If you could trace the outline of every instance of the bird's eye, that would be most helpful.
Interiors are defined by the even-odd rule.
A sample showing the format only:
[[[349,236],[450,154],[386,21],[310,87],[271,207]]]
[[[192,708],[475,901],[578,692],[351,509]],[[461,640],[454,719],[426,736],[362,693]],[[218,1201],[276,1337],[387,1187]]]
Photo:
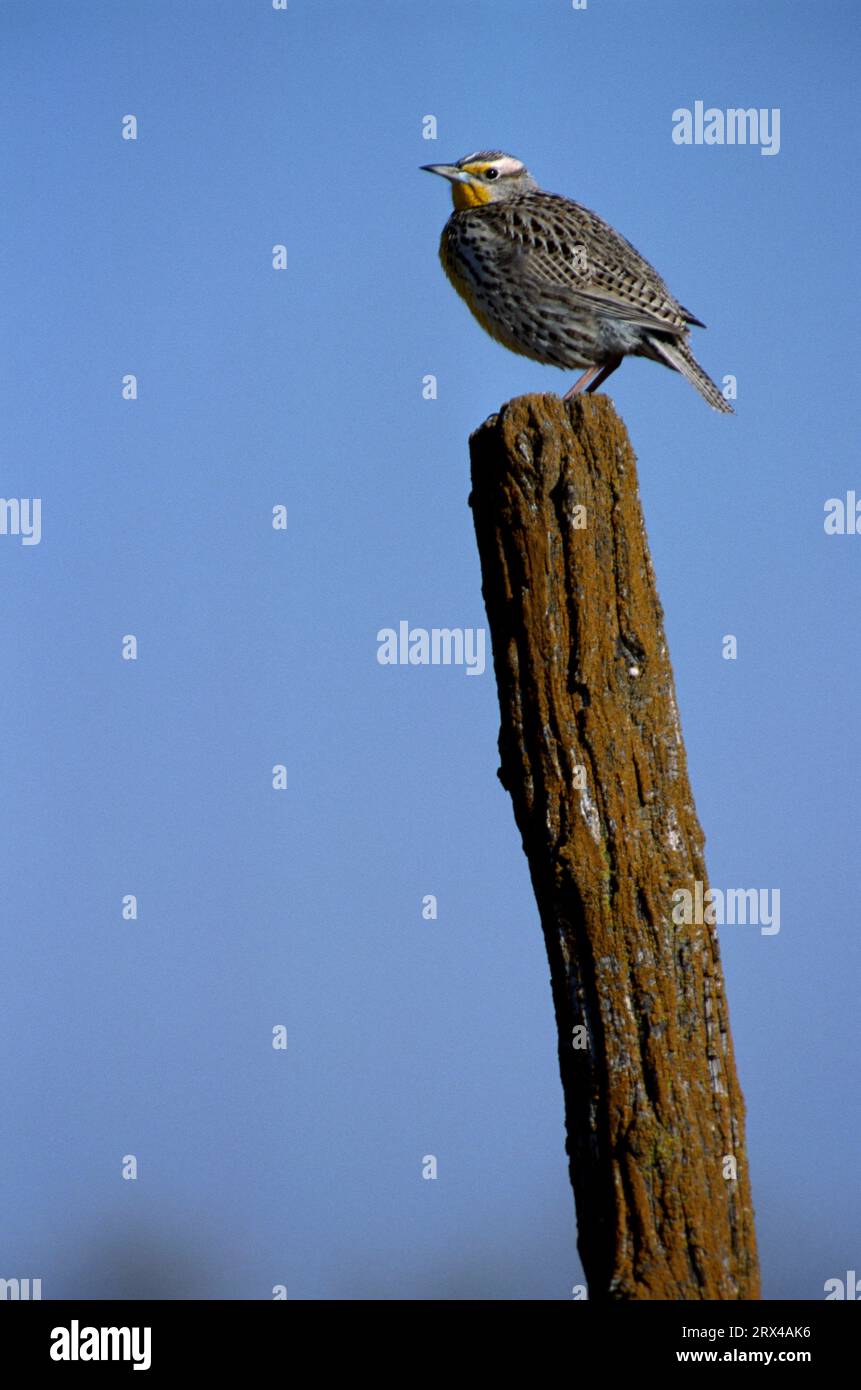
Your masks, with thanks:
[[[499,170],[494,167],[490,167],[485,172],[485,178],[488,180],[493,180],[499,177]]]

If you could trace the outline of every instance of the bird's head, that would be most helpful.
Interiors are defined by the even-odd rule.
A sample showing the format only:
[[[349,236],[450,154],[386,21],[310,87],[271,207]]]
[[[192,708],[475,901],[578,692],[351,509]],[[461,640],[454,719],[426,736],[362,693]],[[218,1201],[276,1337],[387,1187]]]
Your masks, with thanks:
[[[537,184],[523,163],[511,155],[498,151],[480,151],[464,157],[454,164],[434,164],[421,167],[426,171],[441,175],[451,181],[454,207],[459,211],[509,199],[537,188]]]

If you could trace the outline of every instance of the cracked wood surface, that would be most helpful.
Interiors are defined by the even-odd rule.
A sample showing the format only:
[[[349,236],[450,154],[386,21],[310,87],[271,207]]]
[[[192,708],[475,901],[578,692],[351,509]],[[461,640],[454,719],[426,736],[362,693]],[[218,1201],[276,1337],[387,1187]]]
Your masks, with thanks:
[[[702,833],[690,789],[670,663],[638,494],[636,462],[625,428],[607,397],[535,395],[512,400],[471,436],[472,503],[500,704],[500,778],[511,795],[544,931],[558,1027],[570,1173],[578,1216],[578,1244],[592,1299],[758,1299],[757,1255],[744,1132],[744,1105],[737,1078],[716,932],[710,926],[673,924],[673,892],[707,884]]]

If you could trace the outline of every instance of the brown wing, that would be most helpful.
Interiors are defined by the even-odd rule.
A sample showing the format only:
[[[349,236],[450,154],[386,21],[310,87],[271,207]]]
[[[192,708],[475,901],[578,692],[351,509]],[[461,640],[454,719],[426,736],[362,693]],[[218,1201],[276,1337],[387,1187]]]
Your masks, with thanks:
[[[616,231],[590,210],[556,195],[532,193],[511,201],[483,206],[473,225],[486,221],[498,256],[509,260],[508,268],[531,292],[656,331],[678,336],[686,333],[688,322],[695,322],[672,295],[653,267]]]

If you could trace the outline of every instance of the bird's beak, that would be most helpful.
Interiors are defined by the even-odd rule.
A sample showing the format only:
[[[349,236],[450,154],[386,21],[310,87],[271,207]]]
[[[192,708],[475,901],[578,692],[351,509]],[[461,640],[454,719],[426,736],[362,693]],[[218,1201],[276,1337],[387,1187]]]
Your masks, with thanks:
[[[434,173],[448,179],[454,183],[469,183],[472,175],[454,165],[444,164],[431,164],[426,166],[420,166],[421,170]]]

